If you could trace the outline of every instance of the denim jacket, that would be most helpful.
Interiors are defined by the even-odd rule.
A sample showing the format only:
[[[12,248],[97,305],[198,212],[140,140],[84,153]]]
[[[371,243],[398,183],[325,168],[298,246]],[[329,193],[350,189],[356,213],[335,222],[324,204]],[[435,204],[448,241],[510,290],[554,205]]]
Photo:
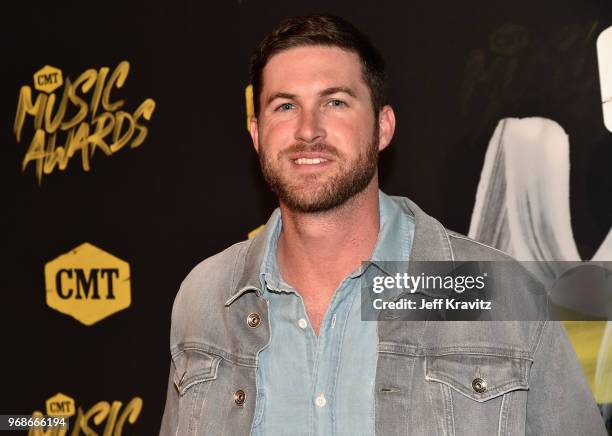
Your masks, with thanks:
[[[378,322],[378,354],[375,384],[375,430],[377,435],[487,435],[606,435],[605,428],[582,370],[561,324],[553,321],[386,321]],[[258,352],[268,344],[270,331],[267,304],[261,293],[259,275],[266,233],[270,225],[253,239],[236,244],[197,265],[184,280],[173,305],[170,346],[171,364],[166,403],[160,434],[185,436],[196,435],[248,436],[255,419],[257,359]],[[504,253],[447,230],[407,198],[392,197],[403,210],[414,217],[415,227],[411,260],[510,260]],[[532,286],[527,275],[507,278],[506,289],[523,308],[531,294],[521,291]],[[288,415],[286,435],[292,435],[291,419]]]

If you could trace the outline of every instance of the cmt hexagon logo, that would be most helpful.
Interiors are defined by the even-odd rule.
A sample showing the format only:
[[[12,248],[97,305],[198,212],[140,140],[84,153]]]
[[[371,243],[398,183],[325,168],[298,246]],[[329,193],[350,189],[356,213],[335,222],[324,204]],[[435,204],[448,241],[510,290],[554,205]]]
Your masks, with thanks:
[[[49,262],[45,266],[46,300],[47,305],[59,312],[73,317],[85,325],[89,326],[113,314],[129,307],[131,303],[130,268],[128,263],[88,243],[83,244]]]
[[[34,73],[34,86],[37,90],[48,93],[51,93],[62,85],[63,83],[62,71],[60,69],[53,67],[49,65],[46,65],[38,71]]]
[[[69,417],[75,415],[75,400],[61,393],[57,393],[57,394],[49,398],[46,402],[46,414],[49,416],[60,416]]]

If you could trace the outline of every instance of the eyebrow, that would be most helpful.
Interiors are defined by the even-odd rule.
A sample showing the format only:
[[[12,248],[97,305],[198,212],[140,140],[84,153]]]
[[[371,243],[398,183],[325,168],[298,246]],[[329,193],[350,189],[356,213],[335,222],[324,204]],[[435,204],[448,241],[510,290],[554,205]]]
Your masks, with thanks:
[[[326,96],[338,93],[345,93],[354,98],[358,98],[357,97],[355,93],[351,88],[345,87],[331,87],[324,90],[319,93],[320,96]]]
[[[319,92],[319,96],[322,97],[327,96],[338,93],[345,93],[354,98],[357,98],[356,94],[351,88],[345,87],[331,87],[323,90]],[[278,92],[273,94],[267,99],[266,106],[276,99],[282,99],[295,100],[296,96],[297,95],[289,93],[283,92]]]
[[[283,99],[287,99],[291,100],[295,99],[295,94],[293,94],[282,92],[278,92],[273,94],[267,99],[266,106],[267,106],[273,101],[280,98]]]

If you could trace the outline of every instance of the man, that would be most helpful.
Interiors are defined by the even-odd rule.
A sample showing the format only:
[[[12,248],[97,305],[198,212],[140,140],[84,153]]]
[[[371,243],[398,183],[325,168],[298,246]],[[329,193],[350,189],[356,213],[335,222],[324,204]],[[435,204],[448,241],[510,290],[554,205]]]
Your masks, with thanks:
[[[173,307],[171,338],[172,364],[161,434],[197,435],[438,435],[465,434],[604,435],[604,428],[587,385],[562,328],[555,322],[423,322],[392,320],[373,322],[361,321],[360,300],[361,279],[370,267],[386,272],[385,261],[462,260],[509,260],[503,253],[446,230],[408,199],[388,197],[378,189],[377,156],[392,140],[396,122],[392,108],[386,104],[384,64],[378,52],[363,34],[339,17],[316,15],[289,19],[278,25],[256,50],[251,65],[255,112],[250,129],[265,179],[279,198],[280,208],[273,213],[264,230],[252,240],[239,243],[199,264],[184,280]],[[513,284],[521,292],[526,280],[517,277]]]

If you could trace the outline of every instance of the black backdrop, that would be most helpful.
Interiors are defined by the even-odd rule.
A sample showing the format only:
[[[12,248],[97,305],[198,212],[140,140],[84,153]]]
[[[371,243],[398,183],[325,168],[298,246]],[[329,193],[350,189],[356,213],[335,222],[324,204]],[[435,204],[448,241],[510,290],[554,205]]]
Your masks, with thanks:
[[[241,0],[233,2],[43,2],[4,5],[0,17],[2,44],[0,107],[2,222],[2,388],[0,414],[46,413],[45,401],[61,391],[86,413],[100,402],[120,401],[122,409],[136,396],[144,402],[135,424],[125,424],[123,434],[156,435],[162,417],[170,358],[168,349],[171,305],[181,280],[196,263],[241,239],[266,220],[276,203],[262,180],[246,128],[244,90],[248,82],[248,59],[255,44],[283,17],[313,12],[328,12],[344,16],[370,35],[388,60],[390,98],[399,122],[392,146],[381,157],[382,189],[390,194],[409,196],[428,212],[456,231],[467,233],[486,146],[499,119],[506,117],[543,116],[557,121],[569,135],[571,167],[570,189],[573,230],[581,257],[590,258],[612,225],[612,134],[603,127],[594,39],[612,23],[612,2],[591,0],[490,2],[484,1],[436,3],[379,1],[293,2]],[[19,142],[12,130],[21,86],[33,86],[33,74],[47,64],[57,68],[73,81],[85,70],[107,66],[112,70],[125,59],[131,67],[124,87],[112,91],[113,100],[125,99],[125,110],[132,113],[144,99],[153,98],[157,107],[145,125],[149,133],[139,148],[126,147],[107,157],[98,149],[91,159],[91,169],[84,172],[78,152],[63,170],[56,168],[38,182],[33,161],[22,171],[22,162],[34,132],[33,117],[28,116]],[[87,241],[130,264],[131,306],[88,326],[49,307],[45,301],[45,264]],[[100,434],[105,426],[87,423]]]

